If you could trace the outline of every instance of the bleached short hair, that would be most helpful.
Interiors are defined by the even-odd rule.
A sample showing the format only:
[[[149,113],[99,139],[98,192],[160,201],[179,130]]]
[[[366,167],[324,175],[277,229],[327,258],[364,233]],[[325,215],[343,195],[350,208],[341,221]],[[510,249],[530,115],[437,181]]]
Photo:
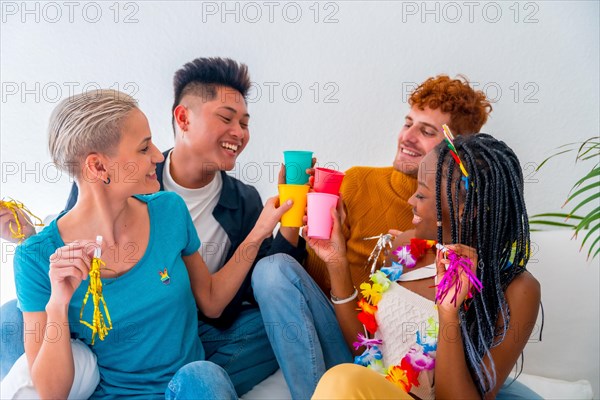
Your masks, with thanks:
[[[118,91],[103,89],[75,95],[61,101],[54,110],[50,118],[48,133],[48,142],[50,154],[55,165],[73,177],[80,177],[85,158],[92,152],[113,155],[121,138],[121,126],[124,118],[133,110],[139,108],[136,100],[127,94]]]

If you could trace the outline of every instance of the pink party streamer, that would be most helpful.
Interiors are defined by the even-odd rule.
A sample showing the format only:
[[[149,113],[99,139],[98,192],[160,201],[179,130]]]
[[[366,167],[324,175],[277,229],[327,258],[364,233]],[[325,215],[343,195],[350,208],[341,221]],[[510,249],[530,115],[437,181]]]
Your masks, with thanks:
[[[453,296],[451,300],[455,307],[457,306],[457,297],[461,290],[463,284],[460,278],[461,271],[464,271],[468,278],[470,284],[469,297],[471,297],[474,289],[477,292],[481,292],[482,288],[482,283],[472,271],[473,264],[471,260],[467,257],[460,256],[450,249],[443,248],[447,251],[447,256],[450,262],[445,274],[437,287],[436,298],[436,303],[443,302],[453,286],[455,288]]]

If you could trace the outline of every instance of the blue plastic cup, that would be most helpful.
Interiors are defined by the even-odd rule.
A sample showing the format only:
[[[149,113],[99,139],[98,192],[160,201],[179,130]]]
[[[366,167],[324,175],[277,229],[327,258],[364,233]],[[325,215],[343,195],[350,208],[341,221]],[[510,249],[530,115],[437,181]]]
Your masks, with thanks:
[[[309,180],[309,176],[306,172],[306,170],[312,167],[312,160],[313,152],[309,151],[284,151],[284,156],[286,171],[286,183],[300,185],[307,184]]]

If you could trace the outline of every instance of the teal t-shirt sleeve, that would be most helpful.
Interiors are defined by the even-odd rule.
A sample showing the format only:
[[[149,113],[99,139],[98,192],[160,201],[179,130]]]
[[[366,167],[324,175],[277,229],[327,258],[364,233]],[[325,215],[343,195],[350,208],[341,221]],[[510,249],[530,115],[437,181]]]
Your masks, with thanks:
[[[187,235],[187,239],[186,244],[182,252],[182,256],[188,256],[198,251],[200,247],[201,243],[196,229],[194,225],[190,214],[186,204],[180,196],[175,194],[178,200],[179,204],[179,208],[181,215],[180,219],[185,227]]]
[[[24,312],[35,312],[44,311],[50,297],[51,291],[50,281],[48,276],[49,268],[49,261],[36,247],[24,244],[17,247],[13,262],[14,264],[14,273],[18,302],[18,307]]]

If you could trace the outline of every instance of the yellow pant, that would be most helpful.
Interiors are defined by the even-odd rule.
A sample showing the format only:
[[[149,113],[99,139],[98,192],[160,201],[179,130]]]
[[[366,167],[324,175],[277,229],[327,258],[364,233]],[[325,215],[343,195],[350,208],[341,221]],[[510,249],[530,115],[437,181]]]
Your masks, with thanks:
[[[368,368],[354,364],[341,364],[331,369],[325,373],[319,382],[312,399],[314,400],[379,399],[411,399],[413,398],[397,386],[386,380],[384,376]]]

